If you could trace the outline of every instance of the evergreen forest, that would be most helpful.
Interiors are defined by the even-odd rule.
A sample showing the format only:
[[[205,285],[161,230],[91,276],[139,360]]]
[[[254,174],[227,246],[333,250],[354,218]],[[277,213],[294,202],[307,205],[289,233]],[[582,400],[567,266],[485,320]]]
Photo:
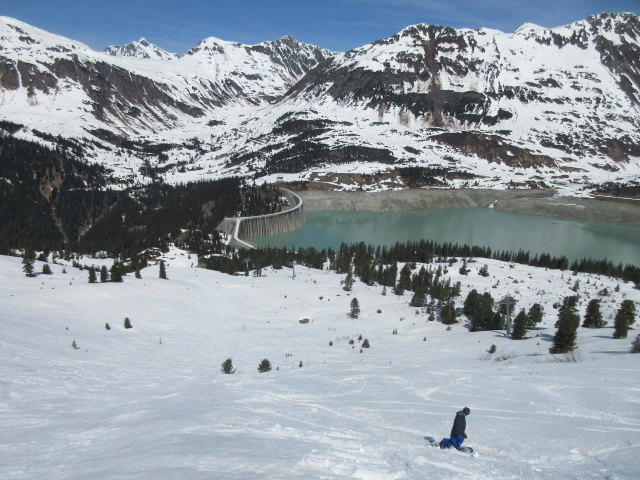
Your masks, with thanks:
[[[114,257],[132,257],[149,248],[165,248],[168,241],[178,241],[197,252],[220,250],[219,235],[215,228],[225,216],[271,214],[282,206],[278,190],[272,187],[249,185],[242,179],[235,177],[176,185],[165,184],[159,179],[145,185],[127,188],[123,190],[109,187],[113,182],[112,173],[104,167],[77,160],[79,147],[63,142],[55,149],[7,135],[0,135],[0,199],[0,254],[6,254],[12,249],[30,248],[43,251],[64,250],[88,254],[104,252]],[[1,128],[17,131],[21,126],[4,122]]]

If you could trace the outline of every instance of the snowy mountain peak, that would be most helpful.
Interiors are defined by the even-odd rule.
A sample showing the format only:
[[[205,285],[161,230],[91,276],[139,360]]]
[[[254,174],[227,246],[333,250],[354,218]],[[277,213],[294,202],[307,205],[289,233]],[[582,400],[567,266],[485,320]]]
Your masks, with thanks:
[[[177,58],[177,54],[170,53],[159,47],[149,42],[143,37],[136,42],[132,42],[128,44],[119,46],[117,45],[106,47],[103,52],[116,57],[129,57],[151,59],[173,60]]]
[[[528,33],[533,32],[543,32],[547,30],[546,28],[532,23],[524,23],[514,30],[513,34],[519,34],[524,32]]]
[[[225,53],[225,51],[246,47],[242,43],[226,41],[215,37],[207,37],[199,42],[196,46],[186,52],[184,56],[193,56],[197,54],[201,56],[214,55]]]

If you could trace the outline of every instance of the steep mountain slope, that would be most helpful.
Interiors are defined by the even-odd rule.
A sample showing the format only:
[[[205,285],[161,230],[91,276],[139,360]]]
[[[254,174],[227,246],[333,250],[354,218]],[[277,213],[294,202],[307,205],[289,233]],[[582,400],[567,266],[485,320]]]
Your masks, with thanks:
[[[396,169],[405,166],[428,166],[443,174],[433,184],[503,188],[507,185],[556,186],[578,194],[588,182],[635,182],[640,172],[640,20],[633,14],[602,14],[552,30],[525,23],[512,34],[487,29],[463,30],[422,24],[411,26],[393,36],[339,55],[286,37],[250,46],[209,37],[180,57],[174,57],[143,40],[121,47],[110,47],[107,54],[5,17],[0,20],[0,86],[2,93],[1,119],[27,126],[16,134],[28,139],[51,141],[51,135],[77,139],[84,148],[84,156],[110,167],[118,183],[137,182],[150,171],[172,182],[237,174],[261,180],[320,180],[334,184],[380,188],[406,186],[397,180]]]

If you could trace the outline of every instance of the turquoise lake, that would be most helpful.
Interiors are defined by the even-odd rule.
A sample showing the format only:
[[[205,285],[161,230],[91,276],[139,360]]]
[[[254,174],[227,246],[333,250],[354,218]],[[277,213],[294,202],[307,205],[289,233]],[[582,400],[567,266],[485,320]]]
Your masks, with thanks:
[[[583,258],[608,259],[615,263],[640,265],[640,227],[620,224],[562,219],[551,217],[515,214],[488,208],[456,208],[452,209],[427,209],[423,210],[385,213],[354,211],[333,211],[307,212],[307,223],[299,229],[283,234],[249,239],[259,246],[331,248],[337,250],[342,242],[353,243],[362,241],[375,246],[424,239],[442,243],[446,242],[490,247],[494,251],[528,251],[533,254],[546,253],[566,256],[570,261]]]

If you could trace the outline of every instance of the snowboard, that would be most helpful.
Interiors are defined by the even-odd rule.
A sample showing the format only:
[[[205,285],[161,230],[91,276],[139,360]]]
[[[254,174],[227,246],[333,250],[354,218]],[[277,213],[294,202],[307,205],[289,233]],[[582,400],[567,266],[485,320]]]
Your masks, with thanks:
[[[474,451],[472,447],[465,446],[461,446],[461,448],[457,451],[471,455],[475,452]],[[432,437],[424,437],[430,444],[433,447],[437,448],[441,448],[439,442],[437,441]],[[451,447],[446,449],[451,449],[455,450],[455,448]]]

